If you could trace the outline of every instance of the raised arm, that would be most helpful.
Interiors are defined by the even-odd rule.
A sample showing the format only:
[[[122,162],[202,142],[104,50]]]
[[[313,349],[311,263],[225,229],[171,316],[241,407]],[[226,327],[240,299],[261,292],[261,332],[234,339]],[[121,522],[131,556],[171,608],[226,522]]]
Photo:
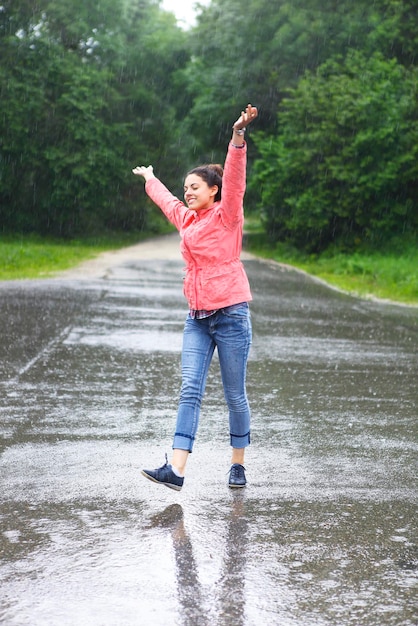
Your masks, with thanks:
[[[231,228],[242,222],[243,216],[243,198],[245,193],[246,181],[246,146],[244,140],[244,134],[246,126],[257,116],[257,109],[249,104],[236,121],[233,126],[233,132],[232,139],[229,146],[224,168],[222,187],[222,214],[225,225]]]
[[[131,171],[138,176],[142,176],[145,182],[145,188],[147,193],[150,198],[162,211],[170,222],[180,231],[186,214],[188,210],[184,203],[171,193],[159,179],[154,174],[152,165],[147,166],[137,166]]]

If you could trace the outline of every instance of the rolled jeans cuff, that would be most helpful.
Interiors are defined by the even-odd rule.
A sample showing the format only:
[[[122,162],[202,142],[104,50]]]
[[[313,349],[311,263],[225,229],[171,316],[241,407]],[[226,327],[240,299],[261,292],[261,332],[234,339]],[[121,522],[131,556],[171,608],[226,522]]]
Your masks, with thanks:
[[[241,436],[230,433],[230,442],[232,447],[235,448],[244,448],[250,445],[250,432],[249,432],[244,435]]]
[[[172,449],[179,449],[187,451],[192,452],[194,442],[194,438],[186,434],[179,433],[175,433],[173,441]]]

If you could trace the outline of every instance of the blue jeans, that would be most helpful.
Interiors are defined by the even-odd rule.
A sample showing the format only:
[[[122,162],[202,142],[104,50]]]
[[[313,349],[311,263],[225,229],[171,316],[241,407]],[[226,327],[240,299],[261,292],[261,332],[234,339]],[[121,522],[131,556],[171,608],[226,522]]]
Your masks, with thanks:
[[[217,346],[224,393],[229,412],[230,445],[235,448],[244,448],[250,444],[250,410],[245,387],[247,363],[252,337],[251,319],[248,303],[242,303],[221,309],[209,317],[201,319],[194,319],[188,316],[185,323],[183,339],[182,360],[182,383],[173,448],[192,451],[199,422],[200,410],[206,384],[207,376],[214,351]]]

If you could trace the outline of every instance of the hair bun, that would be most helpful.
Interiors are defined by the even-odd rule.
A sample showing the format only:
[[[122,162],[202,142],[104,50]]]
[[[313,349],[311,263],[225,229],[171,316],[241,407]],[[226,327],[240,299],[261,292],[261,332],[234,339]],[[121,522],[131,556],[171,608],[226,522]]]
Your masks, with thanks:
[[[223,169],[222,165],[218,164],[210,164],[209,163],[208,168],[214,171],[222,178],[223,174]]]

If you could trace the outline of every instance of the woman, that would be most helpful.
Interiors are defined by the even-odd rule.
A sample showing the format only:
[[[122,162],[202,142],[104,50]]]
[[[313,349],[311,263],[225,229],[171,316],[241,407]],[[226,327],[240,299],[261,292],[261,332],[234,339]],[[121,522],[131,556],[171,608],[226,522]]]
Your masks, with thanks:
[[[257,109],[249,104],[234,124],[224,168],[218,165],[202,165],[187,173],[184,184],[184,197],[186,205],[174,196],[154,175],[152,166],[137,166],[132,173],[143,177],[147,194],[179,231],[181,238],[181,251],[186,264],[184,292],[189,304],[189,313],[184,328],[182,358],[182,382],[171,463],[154,470],[143,470],[142,474],[148,479],[176,490],[182,489],[187,459],[193,448],[208,371],[215,347],[217,348],[225,397],[229,411],[230,440],[232,448],[232,463],[229,475],[229,487],[242,489],[246,484],[244,461],[245,448],[250,444],[250,411],[245,388],[246,369],[251,340],[251,324],[248,303],[252,298],[246,273],[239,257],[242,249],[243,216],[243,200],[246,183],[246,146],[244,134],[247,125],[258,116]]]

